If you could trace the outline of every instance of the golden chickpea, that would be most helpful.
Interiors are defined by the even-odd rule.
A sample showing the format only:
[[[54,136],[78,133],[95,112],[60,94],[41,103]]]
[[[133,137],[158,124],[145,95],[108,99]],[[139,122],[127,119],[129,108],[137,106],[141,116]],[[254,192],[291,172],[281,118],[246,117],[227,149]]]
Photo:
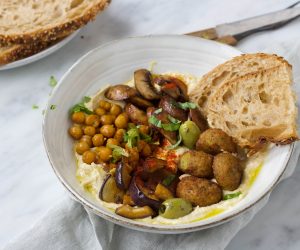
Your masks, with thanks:
[[[105,109],[103,110],[109,111],[111,107],[111,104],[109,102],[102,100],[100,100],[99,103],[99,107]]]
[[[152,151],[151,150],[151,146],[150,148],[149,144],[147,144],[143,147],[142,151],[142,155],[145,157],[147,157],[151,155]]]
[[[116,104],[112,104],[111,108],[110,109],[110,114],[117,116],[118,115],[122,112],[122,108],[118,105]]]
[[[81,128],[77,126],[71,126],[73,127],[69,128],[69,133],[73,138],[78,140],[79,139],[82,137],[83,133]]]
[[[126,131],[124,130],[126,129],[117,129],[116,134],[115,132],[114,138],[118,140],[120,142],[124,141],[123,140],[124,135]]]
[[[96,132],[96,131],[95,127],[91,126],[86,126],[84,129],[84,133],[85,135],[94,136]]]
[[[104,136],[101,134],[95,134],[92,138],[92,142],[94,146],[98,147],[103,145],[104,143]]]
[[[98,115],[90,114],[92,115],[87,115],[85,119],[85,124],[89,126],[98,127],[100,124],[100,119]]]
[[[101,116],[105,114],[107,112],[102,108],[97,108],[95,111],[95,113],[99,116]]]
[[[101,116],[100,120],[102,125],[109,125],[114,123],[114,117],[111,115],[107,115],[109,114]]]
[[[119,141],[117,139],[113,138],[109,138],[106,143],[106,145],[117,145],[118,146],[119,145]]]
[[[140,133],[144,134],[148,134],[149,132],[149,126],[144,125],[140,125],[139,130]]]
[[[80,124],[84,123],[85,119],[85,114],[82,112],[77,112],[73,113],[71,118],[74,123],[76,123]]]
[[[89,147],[92,147],[93,145],[92,141],[92,137],[88,135],[83,135],[81,139],[80,140],[81,142],[84,141],[88,143]]]
[[[102,147],[97,148],[96,153],[97,151],[97,157],[98,155],[99,159],[105,162],[109,161],[109,158],[110,160],[112,154],[112,150],[110,148],[101,146]]]
[[[83,142],[85,141],[76,143],[75,147],[75,151],[79,154],[82,155],[82,154],[90,149],[89,144],[88,146],[87,142]]]
[[[127,114],[123,113],[119,115],[118,115],[116,119],[115,120],[115,124],[117,128],[126,128],[128,124],[128,118]]]
[[[82,158],[83,162],[87,164],[91,164],[91,163],[96,161],[96,153],[92,151],[88,150],[90,151],[85,151],[82,156]]]
[[[108,138],[112,138],[114,136],[115,132],[115,127],[112,125],[103,125],[100,129],[100,133],[106,137]]]
[[[137,146],[138,152],[142,152],[142,151],[144,147],[147,143],[144,141],[143,140],[139,140],[137,143]]]

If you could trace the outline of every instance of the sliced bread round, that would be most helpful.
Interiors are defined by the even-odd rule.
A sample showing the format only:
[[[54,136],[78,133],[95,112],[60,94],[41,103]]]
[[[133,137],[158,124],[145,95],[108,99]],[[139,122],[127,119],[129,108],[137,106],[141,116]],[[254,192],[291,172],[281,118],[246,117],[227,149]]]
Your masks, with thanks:
[[[70,33],[75,30],[78,29],[95,18],[96,14],[108,6],[111,0],[43,0],[39,1],[33,0],[7,0],[0,4],[0,44],[21,43],[37,43],[35,42],[54,40],[59,36],[61,36],[66,33]]]

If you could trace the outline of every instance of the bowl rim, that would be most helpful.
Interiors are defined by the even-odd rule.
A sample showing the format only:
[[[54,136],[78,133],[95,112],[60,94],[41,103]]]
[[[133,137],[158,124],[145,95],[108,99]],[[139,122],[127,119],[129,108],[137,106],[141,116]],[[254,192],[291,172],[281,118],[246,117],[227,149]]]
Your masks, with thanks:
[[[267,190],[261,196],[256,198],[252,203],[237,210],[233,213],[217,221],[210,222],[203,225],[193,225],[193,223],[185,223],[186,227],[172,228],[172,224],[164,225],[166,227],[158,227],[154,224],[137,224],[135,220],[125,220],[119,219],[108,212],[99,210],[92,204],[73,189],[64,179],[55,166],[48,148],[46,140],[45,131],[47,112],[51,104],[51,98],[49,98],[46,108],[46,112],[43,118],[42,127],[42,133],[43,141],[46,153],[52,169],[61,183],[68,191],[72,198],[79,202],[86,208],[102,218],[119,225],[132,229],[147,232],[166,234],[188,233],[205,229],[222,224],[239,216],[255,205],[263,199],[273,190],[280,180],[284,173],[288,165],[295,147],[295,143],[289,144],[288,152],[284,160],[282,171]],[[98,50],[100,50],[115,43],[121,42],[125,40],[134,39],[147,39],[153,37],[160,38],[164,38],[185,37],[189,39],[200,39],[204,42],[213,43],[217,43],[216,42],[196,37],[192,37],[185,35],[149,35],[143,36],[130,37],[122,39],[117,39],[96,47],[85,54],[78,59],[76,61],[63,75],[59,81],[57,86],[52,93],[52,97],[55,96],[56,91],[59,91],[59,87],[61,83],[74,68],[83,61],[91,54]],[[218,46],[219,45],[224,46],[236,52],[241,53],[242,52],[228,45],[218,43]]]

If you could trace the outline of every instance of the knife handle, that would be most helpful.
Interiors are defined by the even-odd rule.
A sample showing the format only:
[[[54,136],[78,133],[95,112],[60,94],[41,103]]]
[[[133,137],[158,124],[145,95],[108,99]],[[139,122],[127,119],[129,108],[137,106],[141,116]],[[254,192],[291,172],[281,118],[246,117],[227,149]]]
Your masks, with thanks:
[[[234,46],[238,43],[237,39],[233,36],[227,35],[229,36],[218,37],[217,33],[215,28],[208,28],[210,29],[206,29],[190,33],[185,34],[187,35],[191,35],[192,36],[199,37],[210,40],[214,40],[228,45]]]

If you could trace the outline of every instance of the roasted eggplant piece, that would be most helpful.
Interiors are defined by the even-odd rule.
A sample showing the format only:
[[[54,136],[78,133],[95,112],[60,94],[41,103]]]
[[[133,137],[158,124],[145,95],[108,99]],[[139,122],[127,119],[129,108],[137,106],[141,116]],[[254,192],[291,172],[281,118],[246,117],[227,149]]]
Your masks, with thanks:
[[[145,112],[142,110],[141,110],[134,105],[130,103],[128,103],[125,107],[125,111],[129,117],[129,118],[133,123],[138,124],[144,125],[148,125],[148,118],[146,112]]]
[[[129,99],[129,102],[142,109],[145,110],[150,107],[155,106],[151,102],[139,96],[134,96]]]
[[[149,172],[147,173],[152,173],[160,169],[164,168],[167,164],[168,163],[164,160],[159,159],[154,157],[149,157],[147,158],[146,158],[143,164],[143,167],[144,171]]]
[[[125,85],[116,85],[108,88],[105,92],[105,97],[111,100],[122,101],[120,100],[125,100],[129,98],[133,97],[137,95],[137,91],[133,88],[129,86]]]
[[[143,191],[143,188],[144,184],[142,179],[138,176],[134,176],[131,181],[130,187],[129,188],[129,192],[132,199],[137,206],[141,206],[141,207],[145,206],[149,206],[150,207],[156,211],[158,211],[159,207],[160,207],[161,203],[160,201],[149,198]]]
[[[99,196],[100,199],[106,202],[117,203],[122,203],[123,198],[124,194],[124,191],[118,188],[114,177],[110,174],[106,176],[106,177],[104,180],[100,189]]]
[[[134,80],[135,86],[137,90],[142,96],[148,100],[155,100],[160,98],[160,96],[156,91],[156,90],[152,84],[152,77],[151,72],[145,69],[140,69],[134,72]]]
[[[186,121],[188,116],[186,111],[176,106],[176,102],[172,97],[168,96],[163,96],[160,101],[159,105],[162,109],[173,117],[183,122]]]
[[[126,166],[128,165],[122,161],[118,163],[116,168],[115,179],[117,187],[122,190],[127,190],[130,184],[131,178],[129,171],[130,173],[130,167]]]
[[[198,108],[194,108],[196,109],[190,109],[189,114],[189,118],[197,125],[201,132],[204,132],[207,128],[208,130],[208,125],[206,120],[202,115]]]

